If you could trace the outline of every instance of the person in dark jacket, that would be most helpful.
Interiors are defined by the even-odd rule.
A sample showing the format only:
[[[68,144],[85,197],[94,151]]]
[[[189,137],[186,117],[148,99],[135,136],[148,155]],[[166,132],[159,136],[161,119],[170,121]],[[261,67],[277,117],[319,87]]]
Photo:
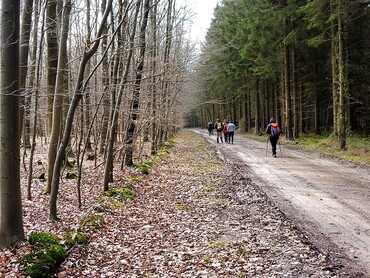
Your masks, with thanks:
[[[269,134],[269,138],[272,148],[272,154],[276,159],[276,149],[277,143],[279,139],[279,136],[281,132],[280,128],[274,117],[272,117],[271,116],[270,121],[266,129],[266,133]]]
[[[209,134],[210,137],[213,133],[214,126],[212,122],[208,122],[207,127]]]

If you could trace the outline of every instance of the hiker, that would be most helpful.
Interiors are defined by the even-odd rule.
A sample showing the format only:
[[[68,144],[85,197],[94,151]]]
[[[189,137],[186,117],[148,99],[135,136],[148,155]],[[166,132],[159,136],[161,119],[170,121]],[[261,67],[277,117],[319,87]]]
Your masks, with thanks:
[[[217,142],[218,144],[220,139],[222,144],[223,143],[223,139],[222,135],[223,127],[222,123],[217,119],[214,125],[214,126],[216,130]]]
[[[209,137],[212,133],[213,135],[213,132],[214,126],[212,122],[208,122],[207,127],[209,133]]]
[[[228,125],[228,122],[225,118],[223,121],[223,129],[224,139],[226,143],[229,143],[228,138],[228,133],[227,129]]]
[[[266,133],[269,134],[269,138],[272,148],[272,154],[275,159],[276,157],[276,146],[279,139],[279,136],[281,132],[281,130],[279,126],[274,117],[272,117],[271,116],[270,121],[266,129]]]
[[[236,128],[235,124],[231,121],[230,121],[227,126],[228,142],[229,143],[233,144],[234,138],[234,133],[236,129]]]

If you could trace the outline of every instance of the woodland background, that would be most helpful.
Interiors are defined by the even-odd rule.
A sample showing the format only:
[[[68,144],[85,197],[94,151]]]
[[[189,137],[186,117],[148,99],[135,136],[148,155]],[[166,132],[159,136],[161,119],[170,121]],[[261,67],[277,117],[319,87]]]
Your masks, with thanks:
[[[139,166],[159,151],[179,128],[186,126],[205,126],[208,121],[225,118],[238,121],[240,130],[260,134],[271,115],[275,115],[285,130],[285,139],[294,140],[304,133],[331,133],[336,140],[340,149],[346,149],[348,136],[356,134],[368,137],[370,123],[369,56],[369,1],[319,0],[224,0],[219,3],[205,41],[200,49],[189,38],[192,11],[174,0],[103,0],[99,1],[41,0],[3,1],[0,13],[2,81],[0,100],[1,117],[0,122],[0,150],[1,202],[0,248],[7,247],[24,238],[20,184],[20,166],[27,172],[27,200],[32,200],[32,187],[34,183],[35,149],[43,142],[46,146],[45,192],[49,197],[49,218],[53,221],[58,219],[58,198],[63,167],[73,164],[77,169],[77,197],[81,206],[81,183],[85,160],[92,160],[101,172],[101,192],[108,191],[117,168]]]
[[[337,139],[339,148],[343,149],[347,147],[346,140],[349,135],[360,134],[368,138],[370,122],[369,114],[370,94],[369,83],[370,47],[369,0],[261,0],[257,1],[225,0],[216,8],[213,21],[208,31],[197,74],[204,84],[201,99],[201,109],[195,108],[190,117],[195,125],[201,124],[205,127],[208,120],[214,121],[218,118],[225,118],[238,121],[243,130],[257,134],[264,130],[271,116],[275,115],[284,128],[286,139],[291,140],[299,138],[302,133],[331,134]]]

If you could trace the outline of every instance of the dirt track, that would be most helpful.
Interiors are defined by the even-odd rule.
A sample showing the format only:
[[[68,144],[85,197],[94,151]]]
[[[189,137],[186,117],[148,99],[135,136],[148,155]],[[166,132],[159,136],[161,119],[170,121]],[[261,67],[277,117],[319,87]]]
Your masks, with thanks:
[[[236,134],[233,145],[224,143],[217,144],[215,135],[209,137],[205,130],[193,130],[205,137],[209,143],[213,144],[217,150],[243,170],[244,174],[262,187],[267,194],[299,229],[305,232],[310,240],[319,248],[326,250],[338,247],[340,252],[345,254],[353,264],[360,266],[370,275],[370,169],[314,154],[282,146],[280,151],[278,146],[278,158],[272,158],[270,144],[266,155],[266,142],[260,142],[240,137]]]

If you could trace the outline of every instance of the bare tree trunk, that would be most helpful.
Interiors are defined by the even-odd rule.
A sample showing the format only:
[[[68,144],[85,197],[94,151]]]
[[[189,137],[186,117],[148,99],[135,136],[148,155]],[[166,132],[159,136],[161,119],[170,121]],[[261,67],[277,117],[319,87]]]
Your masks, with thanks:
[[[91,96],[90,88],[87,88],[84,98],[84,112],[83,110],[84,116],[84,130],[89,128],[91,123],[91,103],[90,94]],[[90,0],[86,0],[86,25],[87,37],[87,41],[91,41],[91,30],[90,17],[91,15]],[[87,150],[92,150],[90,137],[86,137],[86,146]],[[90,73],[90,62],[89,64],[88,62],[86,71]],[[87,133],[86,131],[85,134]]]
[[[342,1],[340,0],[338,6],[338,29],[339,43],[338,68],[339,94],[339,99],[338,124],[339,128],[338,132],[340,149],[346,149],[346,113],[345,104],[346,106],[345,99],[345,65],[344,42],[344,32],[343,28],[344,26],[343,21],[342,10],[343,6],[342,5]]]
[[[109,121],[110,105],[110,98],[109,91],[110,93],[109,84],[109,66],[107,58],[105,58],[102,63],[102,76],[103,96],[104,94],[103,103],[103,113],[101,129],[100,140],[100,145],[99,149],[100,154],[103,154],[105,150],[106,152],[107,137]],[[101,46],[101,51],[103,54],[107,46],[107,37],[103,36]],[[102,12],[103,14],[106,4],[106,0],[103,0],[101,6]],[[105,27],[103,34],[107,34],[107,27]]]
[[[33,0],[26,0],[23,5],[22,22],[21,30],[20,57],[20,77],[19,84],[21,92],[20,103],[20,131],[21,131],[20,135],[22,134],[24,113],[25,108],[25,95],[29,94],[26,89],[27,66],[28,62],[29,44],[31,26],[32,22]],[[24,148],[30,148],[30,135],[29,122],[27,128],[25,125],[23,141]]]
[[[111,127],[110,127],[108,136],[106,157],[104,178],[103,185],[103,192],[108,190],[109,188],[108,184],[113,180],[113,152],[114,140],[119,112],[119,108],[121,103],[125,86],[127,82],[131,64],[134,48],[134,41],[136,32],[137,20],[134,20],[133,25],[133,29],[130,38],[130,49],[128,54],[127,61],[121,83],[119,87],[119,93],[118,98],[115,104],[112,115]],[[140,10],[141,2],[137,2],[136,10],[134,18],[138,20],[138,15]],[[125,16],[121,21],[120,25],[125,21]]]
[[[31,188],[33,172],[33,160],[36,143],[37,130],[38,110],[38,94],[39,86],[40,66],[41,54],[43,49],[42,44],[44,37],[44,32],[42,32],[40,40],[40,45],[41,46],[37,47],[38,43],[37,32],[33,32],[33,43],[30,60],[31,60],[29,76],[29,81],[28,88],[32,89],[35,93],[34,94],[35,103],[34,107],[33,128],[32,137],[32,141],[29,160],[28,178],[27,185],[27,199],[30,200],[32,199]],[[30,128],[30,118],[31,98],[34,93],[29,92],[26,96],[25,123],[25,128],[26,130],[28,125]],[[35,4],[34,15],[34,30],[36,30],[35,26],[39,25],[38,24],[39,10],[39,2],[40,1],[36,0]],[[44,24],[42,24],[41,30],[45,29],[44,28]],[[39,58],[37,62],[37,57]]]
[[[320,124],[319,97],[318,91],[317,76],[317,64],[315,63],[311,66],[313,66],[313,98],[314,104],[313,102],[314,110],[314,132],[316,135],[320,134],[320,129],[319,122]]]
[[[285,110],[286,116],[285,120],[286,126],[286,138],[290,140],[293,139],[292,124],[292,117],[291,96],[291,90],[290,85],[291,77],[290,79],[291,74],[290,59],[290,47],[287,43],[284,46],[284,80],[285,102]],[[288,32],[288,23],[286,19],[285,21],[285,33],[287,36]]]
[[[255,129],[254,134],[258,134],[260,129],[260,83],[259,83],[260,81],[257,76],[255,83],[256,81],[255,88]]]
[[[332,99],[333,105],[332,104],[333,114],[333,132],[337,137],[338,135],[338,125],[337,121],[338,117],[338,80],[337,67],[338,69],[337,62],[337,41],[336,37],[337,31],[337,25],[333,19],[330,24],[332,25],[330,26],[331,32],[331,57],[332,89],[332,95],[333,101]],[[335,12],[334,1],[332,0],[330,2],[330,12],[333,13]]]
[[[299,123],[298,102],[298,79],[297,58],[297,50],[295,46],[294,46],[292,50],[292,56],[293,62],[292,60],[293,70],[293,98],[293,110],[292,108],[293,116],[293,137],[298,139],[299,135]]]
[[[161,106],[159,110],[160,115],[158,115],[161,120],[161,124],[158,133],[158,146],[163,145],[167,137],[168,122],[167,113],[169,93],[169,79],[170,69],[169,64],[170,66],[170,55],[172,43],[173,18],[172,13],[173,0],[168,0],[167,14],[166,21],[165,47],[163,61],[163,67],[164,67],[161,79],[162,79],[161,86],[161,91],[160,100]],[[204,119],[204,115],[202,115],[201,120]],[[204,112],[204,110],[201,111]]]
[[[152,81],[151,92],[152,96],[151,101],[151,109],[152,113],[151,116],[151,130],[150,132],[151,136],[151,154],[153,155],[157,152],[158,148],[157,143],[158,137],[157,126],[157,79],[156,75],[157,71],[157,60],[158,56],[157,45],[157,3],[153,4],[152,3],[153,9],[151,13],[152,43],[151,58],[152,64],[151,62]]]
[[[56,158],[52,180],[52,184],[50,200],[49,206],[50,208],[50,220],[57,220],[57,197],[59,188],[59,184],[61,165],[64,157],[65,151],[69,142],[70,137],[74,118],[76,110],[81,99],[82,98],[84,89],[86,85],[83,81],[84,77],[85,68],[88,62],[91,58],[96,52],[99,46],[101,37],[109,14],[112,8],[112,1],[114,0],[109,0],[107,6],[103,15],[101,21],[96,37],[97,38],[94,42],[90,49],[84,52],[82,56],[78,73],[77,82],[72,101],[70,104],[65,124],[63,135],[61,140]]]
[[[58,53],[57,46],[58,48],[57,33],[57,0],[47,0],[47,32],[46,37],[47,35],[47,88],[48,102],[47,111],[48,115],[47,117],[48,121],[47,132],[50,133],[52,128],[52,123],[53,103],[55,88],[56,76],[58,60]]]
[[[19,25],[20,5],[19,0],[1,0],[0,21],[0,42],[1,48],[0,55],[0,63],[1,67],[0,80],[1,87],[0,100],[0,171],[0,249],[9,247],[16,244],[20,241],[24,240],[24,233],[22,215],[22,206],[20,186],[20,154],[19,145],[20,141],[19,102],[19,37]]]
[[[145,0],[144,5],[144,12],[143,19],[140,31],[140,40],[139,44],[140,48],[140,52],[136,69],[136,76],[134,86],[133,98],[132,102],[131,111],[131,117],[127,133],[128,133],[127,137],[126,146],[125,165],[129,166],[133,166],[133,154],[135,135],[135,131],[137,123],[136,122],[139,116],[139,107],[140,93],[141,87],[142,73],[144,66],[144,62],[146,47],[146,29],[148,21],[149,11],[149,0]]]
[[[58,60],[59,60],[57,72],[55,89],[53,106],[52,127],[50,141],[48,151],[48,170],[47,189],[47,193],[51,193],[51,188],[52,178],[54,167],[61,130],[62,114],[63,94],[63,90],[66,79],[66,67],[67,65],[65,57],[67,57],[67,44],[69,25],[71,6],[70,0],[65,0],[63,13],[62,14],[62,26]]]

